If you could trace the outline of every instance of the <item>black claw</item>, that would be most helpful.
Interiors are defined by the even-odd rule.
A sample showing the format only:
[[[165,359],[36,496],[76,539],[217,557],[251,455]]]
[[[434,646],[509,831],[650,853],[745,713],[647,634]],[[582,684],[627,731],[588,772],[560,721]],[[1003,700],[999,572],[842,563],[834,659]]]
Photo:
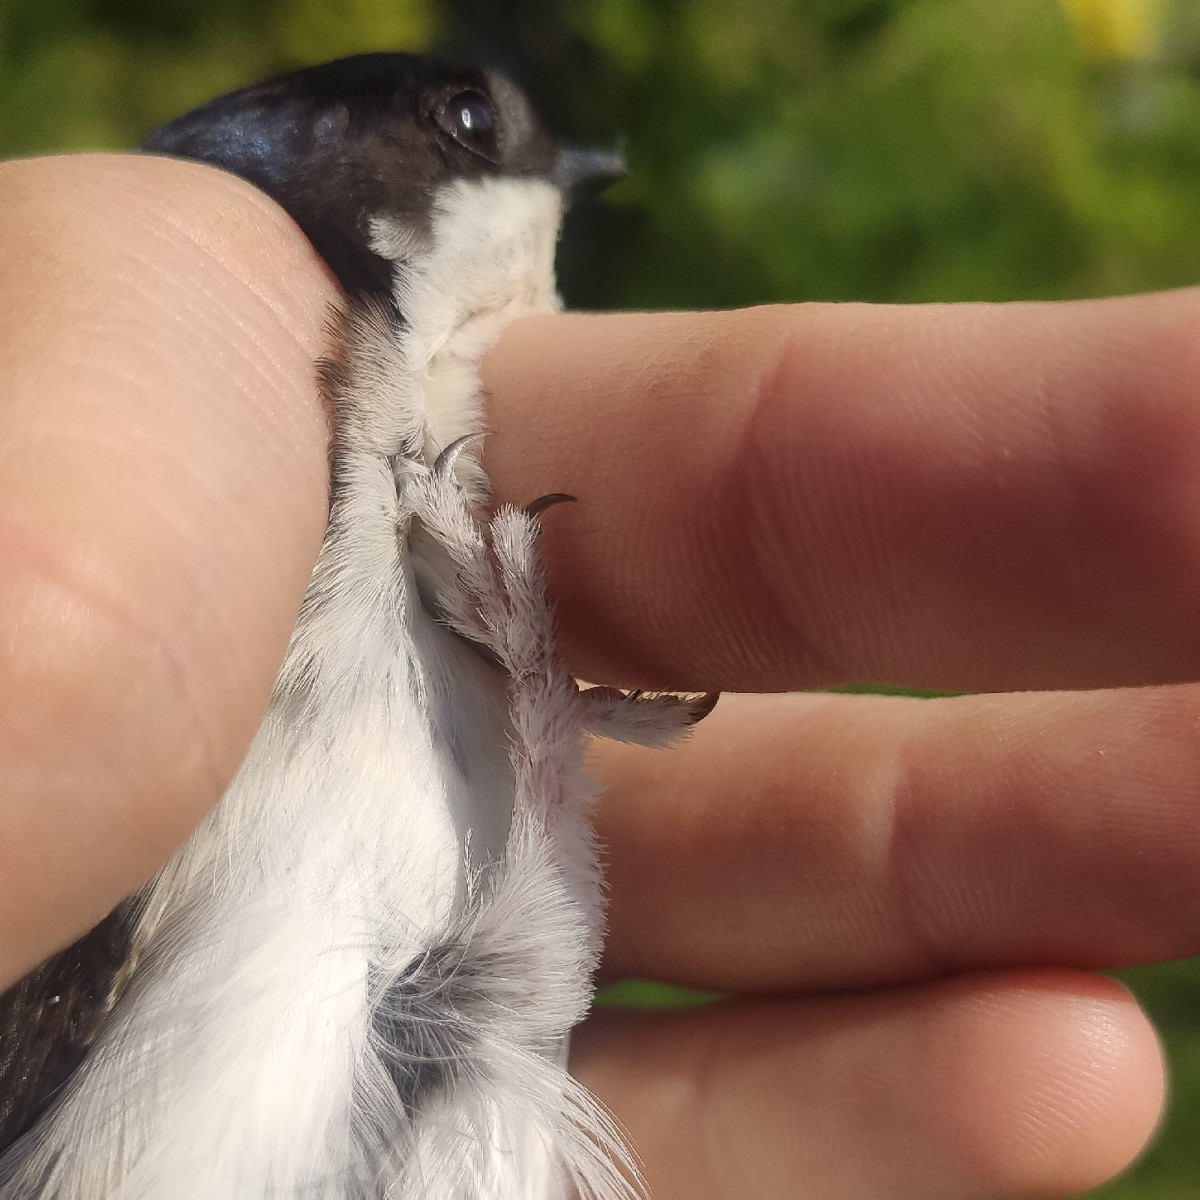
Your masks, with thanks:
[[[697,723],[709,715],[715,707],[720,697],[721,692],[710,692],[689,703],[689,713],[693,723]]]
[[[480,440],[485,436],[482,432],[476,432],[459,437],[447,445],[436,458],[432,468],[434,475],[443,476],[452,470],[459,456],[468,445]]]
[[[550,493],[537,498],[524,506],[523,511],[529,518],[537,518],[548,509],[558,504],[576,501],[576,497],[572,495],[563,493]]]

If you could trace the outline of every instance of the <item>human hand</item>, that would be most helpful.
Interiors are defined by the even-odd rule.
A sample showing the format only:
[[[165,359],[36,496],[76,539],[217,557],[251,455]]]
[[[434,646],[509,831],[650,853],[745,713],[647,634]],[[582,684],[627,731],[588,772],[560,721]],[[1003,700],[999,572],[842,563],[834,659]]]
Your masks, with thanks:
[[[1120,1168],[1148,1136],[1163,1093],[1157,1047],[1139,1011],[1117,986],[1075,970],[1195,951],[1194,699],[1188,686],[921,702],[861,697],[726,697],[688,745],[667,755],[598,746],[597,769],[611,788],[598,814],[614,889],[608,969],[761,996],[668,1016],[604,1014],[576,1037],[576,1069],[630,1127],[657,1196],[947,1197],[1070,1194]],[[547,519],[544,542],[570,665],[594,681],[737,690],[806,687],[863,677],[950,688],[1123,687],[1188,680],[1197,674],[1190,467],[1200,442],[1188,388],[1200,297],[1183,293],[1090,305],[895,310],[820,306],[701,316],[530,319],[511,329],[485,365],[495,429],[484,451],[501,502],[568,488],[582,501]],[[286,218],[239,182],[190,165],[130,158],[13,163],[0,173],[3,536],[0,775],[11,782],[0,828],[0,964],[10,980],[93,923],[169,854],[228,781],[264,707],[324,527],[325,426],[312,375],[334,286]]]
[[[1200,696],[1193,682],[1200,674],[1200,411],[1194,387],[1200,292],[1079,304],[897,308],[816,305],[721,314],[536,318],[514,327],[485,363],[497,433],[488,445],[488,471],[504,499],[566,487],[580,500],[547,523],[543,538],[568,659],[584,677],[631,685],[763,691],[875,679],[940,689],[1006,692],[932,701],[859,696],[725,696],[686,745],[667,755],[604,742],[595,747],[612,899],[607,972],[750,995],[708,1009],[666,1013],[601,1012],[574,1040],[574,1069],[627,1123],[657,1198],[1050,1197],[1074,1194],[1121,1170],[1147,1139],[1162,1104],[1161,1060],[1151,1030],[1120,987],[1085,971],[1200,952]]]

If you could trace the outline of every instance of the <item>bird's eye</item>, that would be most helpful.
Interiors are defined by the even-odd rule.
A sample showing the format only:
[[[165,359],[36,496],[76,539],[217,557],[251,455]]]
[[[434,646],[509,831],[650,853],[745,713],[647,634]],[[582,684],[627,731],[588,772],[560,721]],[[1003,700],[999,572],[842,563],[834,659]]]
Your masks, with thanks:
[[[456,94],[439,106],[435,114],[439,126],[464,148],[490,161],[496,161],[499,157],[496,112],[490,100],[480,92],[471,90]]]

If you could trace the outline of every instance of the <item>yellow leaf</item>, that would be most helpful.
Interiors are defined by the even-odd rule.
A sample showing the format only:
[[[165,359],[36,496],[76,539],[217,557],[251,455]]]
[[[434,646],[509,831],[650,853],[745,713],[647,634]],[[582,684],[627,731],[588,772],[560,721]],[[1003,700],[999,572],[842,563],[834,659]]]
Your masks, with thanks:
[[[1080,42],[1092,53],[1104,57],[1127,59],[1140,59],[1149,57],[1157,47],[1163,22],[1163,0],[1060,0],[1075,29]]]

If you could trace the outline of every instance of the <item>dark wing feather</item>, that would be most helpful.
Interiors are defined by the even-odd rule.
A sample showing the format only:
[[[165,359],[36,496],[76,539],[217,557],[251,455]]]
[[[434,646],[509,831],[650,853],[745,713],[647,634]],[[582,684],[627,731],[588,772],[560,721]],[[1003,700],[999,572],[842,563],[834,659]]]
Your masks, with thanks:
[[[56,954],[0,996],[0,1153],[31,1127],[84,1058],[128,981],[134,966],[134,936],[137,915],[135,902],[125,901],[77,942]]]

